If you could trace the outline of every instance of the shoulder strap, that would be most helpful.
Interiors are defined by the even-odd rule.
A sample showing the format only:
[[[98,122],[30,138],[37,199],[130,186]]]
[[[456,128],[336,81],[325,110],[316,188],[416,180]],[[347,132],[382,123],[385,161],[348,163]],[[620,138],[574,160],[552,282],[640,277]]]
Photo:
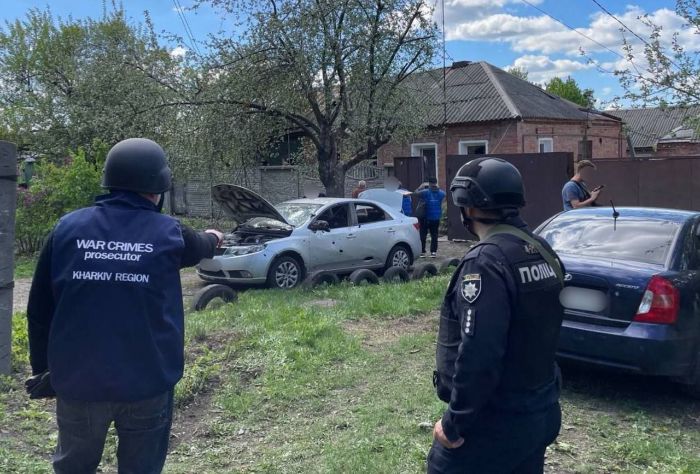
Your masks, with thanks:
[[[590,192],[579,182],[574,180],[570,180],[575,183],[578,188],[583,192],[584,196],[584,200],[586,200],[590,198],[591,196]]]
[[[507,234],[512,235],[521,239],[534,247],[551,267],[555,273],[561,286],[564,287],[564,275],[562,267],[558,259],[537,240],[527,233],[516,227],[505,224],[498,224],[491,228],[487,236],[487,238],[497,234]]]

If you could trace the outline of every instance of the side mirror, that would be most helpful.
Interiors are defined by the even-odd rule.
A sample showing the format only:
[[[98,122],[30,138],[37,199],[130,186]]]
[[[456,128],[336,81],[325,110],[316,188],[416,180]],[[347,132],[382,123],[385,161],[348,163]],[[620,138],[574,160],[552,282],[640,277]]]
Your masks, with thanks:
[[[323,220],[317,220],[308,225],[309,230],[316,232],[320,231],[321,232],[330,232],[330,225],[327,221]]]

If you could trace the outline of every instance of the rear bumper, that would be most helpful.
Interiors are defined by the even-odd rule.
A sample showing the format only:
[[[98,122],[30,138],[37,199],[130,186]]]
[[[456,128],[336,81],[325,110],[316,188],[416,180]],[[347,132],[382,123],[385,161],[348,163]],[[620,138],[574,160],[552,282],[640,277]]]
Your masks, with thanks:
[[[640,323],[632,323],[626,328],[615,328],[570,321],[563,321],[557,355],[560,359],[576,361],[631,372],[652,375],[681,377],[687,375],[693,367],[697,346],[696,338],[692,335],[681,335],[674,327],[665,325]]]

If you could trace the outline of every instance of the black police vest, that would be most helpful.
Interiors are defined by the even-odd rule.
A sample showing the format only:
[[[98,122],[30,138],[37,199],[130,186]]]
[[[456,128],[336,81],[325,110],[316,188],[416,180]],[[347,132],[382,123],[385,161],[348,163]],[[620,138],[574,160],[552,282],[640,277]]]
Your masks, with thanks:
[[[52,384],[60,397],[73,400],[94,401],[132,401],[146,399],[172,389],[182,375],[184,363],[184,319],[179,268],[184,244],[179,224],[175,219],[157,212],[155,205],[134,193],[118,192],[98,198],[95,206],[76,211],[63,217],[54,229],[52,244],[52,280],[56,305],[49,335],[48,358]]]
[[[540,254],[519,238],[504,234],[495,234],[475,246],[470,252],[481,246],[496,245],[505,258],[504,264],[509,268],[515,285],[515,293],[512,297],[511,306],[514,310],[510,316],[508,339],[500,382],[494,394],[494,398],[505,397],[510,393],[522,393],[539,389],[552,383],[558,371],[555,361],[555,354],[563,317],[563,309],[559,301],[561,284]],[[457,353],[461,340],[461,326],[458,316],[451,314],[450,295],[456,295],[455,290],[461,269],[461,264],[455,273],[448,289],[448,296],[442,305],[437,354],[437,372],[434,380],[440,399],[449,403]],[[554,255],[553,249],[543,240],[538,238],[542,245]]]

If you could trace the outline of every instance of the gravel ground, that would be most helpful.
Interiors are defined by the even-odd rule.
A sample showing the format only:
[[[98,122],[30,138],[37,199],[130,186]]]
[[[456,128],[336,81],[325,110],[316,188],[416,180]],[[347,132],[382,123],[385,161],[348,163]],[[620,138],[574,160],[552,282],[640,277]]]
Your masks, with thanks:
[[[458,242],[450,241],[445,237],[439,238],[438,255],[438,260],[445,258],[462,258],[471,244],[467,242]],[[27,278],[22,278],[15,281],[13,308],[14,312],[20,312],[25,311],[31,285],[31,279]],[[198,278],[195,272],[191,269],[183,270],[181,274],[182,278],[183,296],[187,305],[190,299],[198,289],[204,286],[204,282]],[[431,258],[426,258],[421,261],[431,261]]]

